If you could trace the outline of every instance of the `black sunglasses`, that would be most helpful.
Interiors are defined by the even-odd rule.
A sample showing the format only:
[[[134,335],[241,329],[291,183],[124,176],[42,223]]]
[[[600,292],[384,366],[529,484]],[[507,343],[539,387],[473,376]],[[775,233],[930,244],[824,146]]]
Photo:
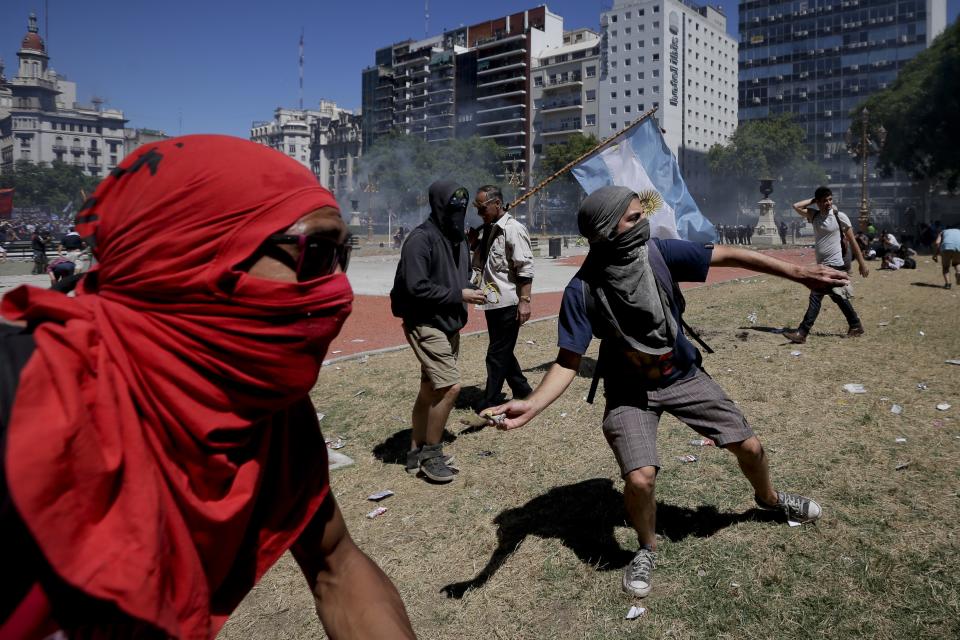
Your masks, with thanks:
[[[291,256],[285,252],[279,250],[275,257],[286,256],[285,262],[294,269],[297,275],[298,281],[304,281],[336,273],[337,267],[343,272],[347,272],[352,248],[350,235],[341,243],[324,235],[316,234],[307,235],[303,234],[290,235],[284,234],[276,234],[268,237],[267,241],[275,245],[284,244],[295,244],[299,249],[300,253],[295,265]]]

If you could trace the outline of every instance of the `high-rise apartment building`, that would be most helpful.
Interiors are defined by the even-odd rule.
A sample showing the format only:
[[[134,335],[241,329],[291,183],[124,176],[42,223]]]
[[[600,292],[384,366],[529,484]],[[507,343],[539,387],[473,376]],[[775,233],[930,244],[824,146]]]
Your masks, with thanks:
[[[706,153],[712,145],[726,142],[737,126],[737,42],[726,33],[726,17],[719,9],[676,0],[615,0],[612,7],[601,14],[600,102],[599,125],[601,136],[607,136],[625,126],[653,107],[658,107],[657,116],[669,149],[676,155],[690,191],[696,197],[701,197],[709,190],[710,178],[705,161]]]
[[[124,129],[126,121],[121,111],[102,108],[102,101],[95,99],[93,104],[85,105],[77,102],[77,85],[50,68],[46,46],[39,33],[36,16],[31,14],[28,23],[28,29],[17,55],[19,62],[18,74],[9,81],[5,80],[3,66],[0,62],[0,172],[11,171],[16,162],[45,163],[61,162],[80,168],[87,176],[102,177],[120,162],[125,154]]]
[[[541,5],[535,8],[457,29],[420,41],[408,40],[376,51],[375,65],[364,70],[362,78],[364,147],[392,131],[436,141],[473,135],[494,140],[506,149],[506,165],[527,167],[531,159],[533,107],[532,103],[531,70],[536,52],[561,46],[563,35],[562,19]]]
[[[790,113],[805,130],[810,159],[823,166],[838,200],[849,204],[859,200],[859,165],[848,156],[844,137],[850,126],[850,113],[870,95],[891,85],[900,69],[944,30],[946,23],[946,0],[795,0],[784,2],[754,0],[739,2],[739,76],[740,121],[746,121]],[[891,179],[872,185],[870,191],[875,211],[892,214],[897,202],[912,195],[908,181]]]
[[[599,138],[599,102],[598,98],[599,80],[600,42],[599,34],[588,29],[579,29],[563,33],[563,45],[536,52],[532,71],[534,116],[532,131],[533,137],[533,158],[532,166],[536,167],[536,159],[548,146],[566,142],[572,134],[592,135]]]

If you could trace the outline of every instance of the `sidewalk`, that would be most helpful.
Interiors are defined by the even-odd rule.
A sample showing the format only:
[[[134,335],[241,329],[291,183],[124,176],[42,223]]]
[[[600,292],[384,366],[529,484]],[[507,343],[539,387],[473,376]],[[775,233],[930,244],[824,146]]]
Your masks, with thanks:
[[[358,257],[351,261],[349,276],[356,296],[351,314],[338,337],[332,343],[326,355],[331,360],[406,345],[400,321],[391,315],[388,293],[392,287],[398,256],[368,256]],[[536,258],[531,322],[556,316],[559,312],[563,289],[579,268],[586,256],[582,254],[554,260],[543,258]],[[50,286],[48,276],[9,275],[0,277],[0,300],[5,293],[22,284],[44,287]],[[815,258],[811,248],[791,248],[764,251],[796,264],[812,264]],[[707,285],[756,275],[752,272],[741,269],[718,267],[710,270]],[[462,333],[486,331],[483,312],[470,305],[468,321]],[[698,287],[702,284],[686,283],[684,289]]]

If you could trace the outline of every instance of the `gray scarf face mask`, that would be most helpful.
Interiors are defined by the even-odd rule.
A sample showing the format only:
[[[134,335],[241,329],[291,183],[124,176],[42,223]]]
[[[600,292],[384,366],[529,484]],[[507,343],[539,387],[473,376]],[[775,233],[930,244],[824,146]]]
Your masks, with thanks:
[[[595,293],[600,311],[614,330],[630,348],[647,354],[660,355],[673,351],[677,333],[677,323],[670,309],[667,294],[656,279],[648,259],[649,222],[644,218],[626,232],[618,235],[615,229],[637,194],[626,187],[607,186],[595,191],[583,201],[578,216],[579,231],[590,241],[590,251],[584,265],[584,272]]]

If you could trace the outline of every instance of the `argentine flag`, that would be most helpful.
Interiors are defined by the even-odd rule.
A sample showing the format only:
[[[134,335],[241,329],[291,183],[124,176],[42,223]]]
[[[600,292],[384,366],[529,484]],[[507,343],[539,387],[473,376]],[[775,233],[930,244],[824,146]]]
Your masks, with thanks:
[[[699,242],[714,242],[716,238],[715,228],[703,215],[685,186],[677,161],[670,151],[654,118],[650,117],[636,127],[621,141],[578,165],[571,171],[588,195],[600,187],[611,185],[626,186],[638,192],[653,189],[661,194],[665,203],[650,219],[651,238],[679,238]]]

